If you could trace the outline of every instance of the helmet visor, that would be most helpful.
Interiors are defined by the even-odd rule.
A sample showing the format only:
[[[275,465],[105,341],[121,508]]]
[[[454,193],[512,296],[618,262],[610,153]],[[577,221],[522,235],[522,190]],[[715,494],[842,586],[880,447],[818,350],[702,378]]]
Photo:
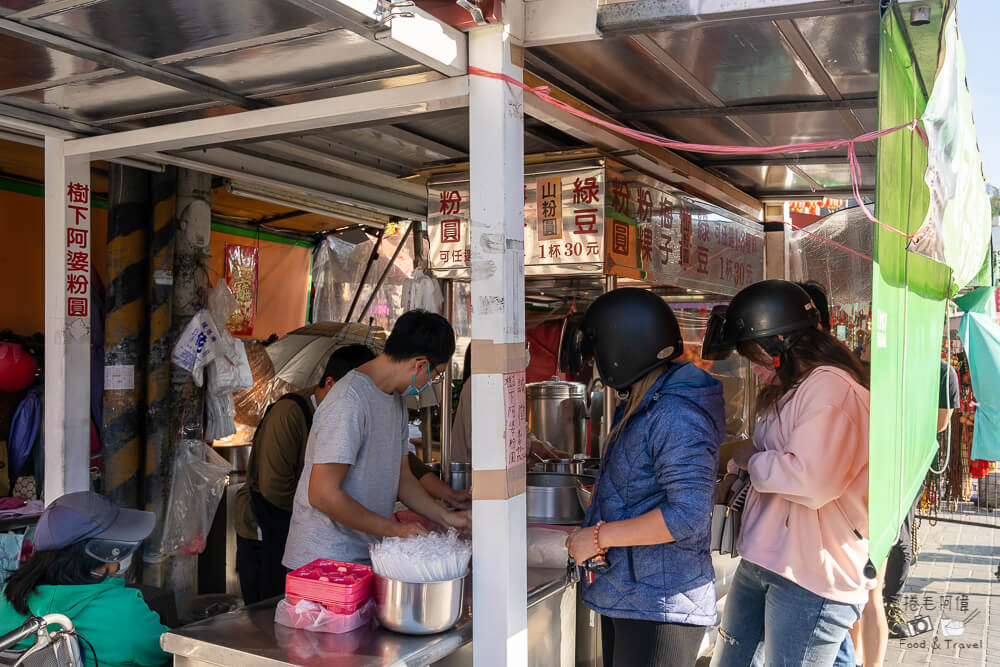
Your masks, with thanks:
[[[724,330],[726,319],[727,306],[715,306],[711,313],[702,345],[701,355],[704,360],[715,361],[723,360],[729,357],[735,349],[735,345],[725,341]]]
[[[85,547],[85,551],[88,555],[97,560],[105,563],[122,562],[134,553],[141,543],[119,541],[115,540],[93,539],[88,541]]]

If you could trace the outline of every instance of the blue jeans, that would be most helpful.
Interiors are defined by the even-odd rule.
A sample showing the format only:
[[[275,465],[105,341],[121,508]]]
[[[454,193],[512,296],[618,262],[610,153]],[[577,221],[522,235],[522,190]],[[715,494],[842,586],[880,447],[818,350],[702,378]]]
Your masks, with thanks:
[[[821,597],[773,572],[744,560],[738,568],[725,603],[725,610],[711,665],[715,667],[788,667],[832,667],[853,661],[853,657],[840,654],[849,629],[860,617],[863,606],[835,602]]]

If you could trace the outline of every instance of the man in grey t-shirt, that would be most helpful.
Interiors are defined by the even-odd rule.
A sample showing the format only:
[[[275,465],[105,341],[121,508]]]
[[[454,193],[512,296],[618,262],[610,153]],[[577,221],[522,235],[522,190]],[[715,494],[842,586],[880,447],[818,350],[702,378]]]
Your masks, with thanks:
[[[386,343],[384,353],[341,378],[316,412],[307,443],[304,470],[295,494],[291,524],[283,564],[294,570],[322,557],[361,563],[369,559],[368,544],[379,537],[412,535],[425,532],[419,524],[400,523],[391,518],[397,498],[414,511],[439,524],[466,529],[470,524],[468,512],[449,512],[430,497],[411,472],[407,461],[407,415],[402,396],[420,394],[447,367],[455,348],[454,333],[449,323],[438,315],[422,311],[409,311],[400,317]]]

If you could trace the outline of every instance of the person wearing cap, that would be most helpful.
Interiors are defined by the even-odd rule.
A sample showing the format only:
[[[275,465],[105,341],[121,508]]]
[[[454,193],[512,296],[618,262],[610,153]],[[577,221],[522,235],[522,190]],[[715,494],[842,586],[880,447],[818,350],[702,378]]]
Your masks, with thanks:
[[[684,351],[678,320],[663,299],[647,290],[624,287],[601,296],[587,309],[582,326],[585,347],[592,351],[595,367],[605,385],[627,396],[615,415],[592,500],[582,526],[566,540],[570,555],[580,566],[589,562],[593,569],[603,557],[608,567],[583,584],[583,603],[602,615],[604,663],[610,667],[689,667],[695,664],[706,630],[716,622],[716,599],[710,547],[710,516],[725,422],[725,405],[721,383],[693,364],[677,361]]]
[[[729,306],[714,308],[703,344],[703,357],[710,360],[725,359],[735,350],[752,363],[762,386],[757,402],[758,420],[752,441],[735,452],[720,492],[724,496],[739,470],[747,471],[751,485],[744,509],[737,547],[741,560],[729,591],[712,661],[713,667],[744,667],[762,656],[766,663],[828,667],[835,664],[854,664],[854,655],[837,657],[842,648],[854,653],[847,632],[858,620],[876,582],[868,556],[867,524],[869,396],[866,375],[857,357],[846,346],[821,328],[815,304],[804,289],[788,281],[770,280],[750,285],[735,296]]]
[[[171,657],[160,648],[160,636],[168,630],[135,589],[126,588],[124,577],[138,548],[155,527],[155,515],[148,512],[120,508],[96,493],[85,491],[61,496],[48,507],[38,522],[33,555],[10,575],[0,598],[0,634],[16,630],[28,617],[59,613],[69,617],[82,639],[86,665],[90,667],[142,666],[153,667],[167,663]],[[28,648],[34,641],[29,638],[17,648]]]

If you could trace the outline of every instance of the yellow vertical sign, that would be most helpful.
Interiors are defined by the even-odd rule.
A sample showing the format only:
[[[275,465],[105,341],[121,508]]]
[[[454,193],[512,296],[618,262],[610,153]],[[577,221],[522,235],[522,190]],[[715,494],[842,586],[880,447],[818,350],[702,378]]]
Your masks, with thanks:
[[[561,176],[539,177],[536,182],[536,199],[537,207],[536,212],[537,236],[539,240],[561,239],[563,235],[562,222],[562,191]]]

